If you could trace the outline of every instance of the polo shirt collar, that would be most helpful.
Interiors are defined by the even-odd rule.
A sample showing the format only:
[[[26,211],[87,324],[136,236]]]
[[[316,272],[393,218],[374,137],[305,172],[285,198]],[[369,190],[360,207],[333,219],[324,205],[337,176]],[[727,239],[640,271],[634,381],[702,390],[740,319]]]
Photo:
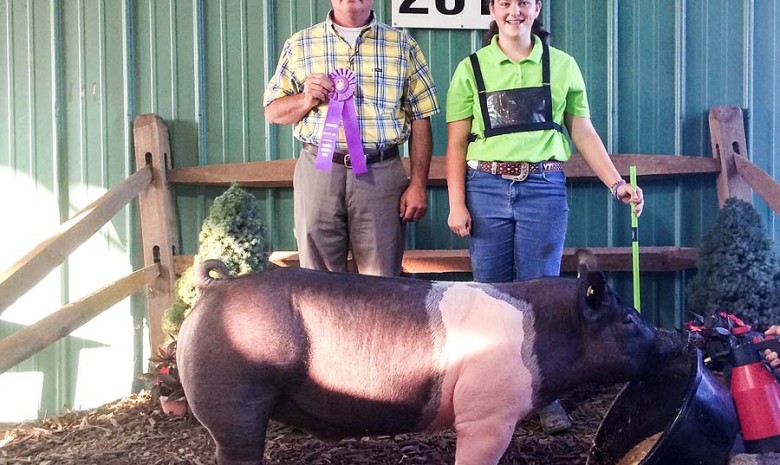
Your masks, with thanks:
[[[376,16],[373,10],[371,10],[369,21],[366,25],[362,27],[359,35],[363,35],[366,31],[370,29],[372,30],[376,28],[377,24]],[[333,10],[331,9],[327,15],[326,22],[327,30],[331,31],[335,33],[336,32],[335,23],[332,18],[333,16]]]
[[[494,59],[500,62],[511,61],[498,46],[498,34],[495,34],[492,39],[486,50],[489,59]],[[534,46],[529,56],[521,61],[529,61],[538,64],[541,62],[543,49],[543,45],[541,40],[537,35],[533,34]]]

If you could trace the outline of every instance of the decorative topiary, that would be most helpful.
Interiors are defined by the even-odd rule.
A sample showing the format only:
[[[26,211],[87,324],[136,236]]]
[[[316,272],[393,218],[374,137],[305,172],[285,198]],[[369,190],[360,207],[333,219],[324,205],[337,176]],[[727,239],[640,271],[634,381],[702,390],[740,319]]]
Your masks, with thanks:
[[[220,259],[235,276],[266,269],[267,265],[267,255],[264,250],[266,231],[262,218],[259,204],[254,196],[234,182],[229,189],[215,199],[203,224],[199,236],[199,252],[194,258],[194,266],[208,259]],[[197,299],[197,290],[194,278],[194,267],[184,271],[175,284],[176,303],[165,312],[163,319],[163,328],[169,336],[175,338],[182,323]]]
[[[773,251],[773,242],[766,232],[758,214],[750,203],[730,197],[721,210],[711,231],[703,237],[699,250],[698,273],[688,282],[688,310],[694,313],[705,315],[721,312],[737,315],[757,328],[764,328],[772,324],[780,324],[780,271],[777,258]]]
[[[262,220],[260,207],[255,197],[234,182],[227,191],[215,199],[203,224],[199,236],[199,252],[194,258],[194,266],[184,271],[175,284],[176,302],[164,312],[162,325],[168,339],[150,359],[152,370],[141,377],[151,383],[154,403],[158,397],[167,396],[168,400],[184,400],[184,392],[179,379],[176,358],[177,337],[182,324],[197,299],[197,290],[194,277],[194,267],[208,259],[218,259],[223,261],[233,275],[239,275],[267,268],[267,256],[264,250],[266,230]]]
[[[191,308],[192,307],[178,298],[172,306],[165,310],[163,317],[163,323],[162,328],[164,333],[172,337],[178,334],[185,317]]]
[[[204,221],[199,237],[199,250],[195,263],[199,263],[208,259],[221,259],[233,275],[240,275],[266,268],[267,260],[264,251],[266,230],[262,220],[260,206],[252,194],[239,187],[237,183],[233,183],[227,191],[215,199],[208,216]]]

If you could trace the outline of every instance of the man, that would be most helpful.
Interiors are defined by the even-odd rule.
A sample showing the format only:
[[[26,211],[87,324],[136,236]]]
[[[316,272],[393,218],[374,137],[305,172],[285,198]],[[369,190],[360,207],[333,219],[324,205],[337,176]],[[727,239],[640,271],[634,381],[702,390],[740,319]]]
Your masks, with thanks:
[[[405,222],[419,220],[427,211],[426,187],[432,149],[430,117],[439,111],[435,88],[428,66],[416,41],[405,33],[377,21],[372,8],[373,0],[331,0],[332,8],[325,21],[295,34],[285,42],[275,73],[266,87],[264,99],[266,120],[279,124],[294,124],[295,137],[303,143],[294,176],[295,228],[301,267],[347,272],[347,254],[351,250],[358,272],[371,275],[399,276],[404,248]],[[333,121],[328,113],[331,96],[335,96],[334,73],[349,69],[356,79],[353,98],[358,129],[352,132],[352,140],[358,133],[365,155],[365,166],[359,170],[359,154],[346,150],[350,133],[345,121],[339,129],[333,158],[323,156],[320,146],[327,116],[331,129]],[[406,177],[397,147],[410,139],[411,179]],[[318,169],[320,158],[326,158],[325,169]],[[322,149],[331,146],[327,140]]]

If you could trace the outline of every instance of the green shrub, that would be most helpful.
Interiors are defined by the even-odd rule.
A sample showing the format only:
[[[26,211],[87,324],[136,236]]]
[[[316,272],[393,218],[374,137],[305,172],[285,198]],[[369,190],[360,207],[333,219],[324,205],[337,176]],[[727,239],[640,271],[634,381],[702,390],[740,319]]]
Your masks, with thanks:
[[[178,299],[172,306],[165,310],[163,317],[163,326],[162,328],[164,333],[172,336],[178,334],[185,317],[190,310],[191,306]]]
[[[762,327],[773,324],[780,324],[780,271],[777,258],[773,251],[773,242],[767,234],[758,214],[751,204],[735,198],[729,198],[721,210],[711,231],[704,236],[700,245],[698,261],[698,273],[688,282],[687,293],[688,311],[702,315],[707,315],[721,311],[739,316],[748,323]]]
[[[264,253],[266,231],[261,216],[260,206],[253,195],[233,183],[227,191],[215,199],[208,216],[204,221],[199,237],[199,251],[196,258],[196,264],[209,259],[220,259],[235,276],[267,268],[267,258]]]
[[[237,183],[233,183],[226,191],[215,199],[203,224],[199,236],[199,248],[194,260],[193,266],[184,271],[175,284],[176,303],[166,311],[163,318],[163,330],[171,337],[175,338],[182,323],[197,299],[197,291],[194,275],[194,267],[209,259],[218,259],[225,263],[232,275],[236,276],[267,268],[267,256],[265,246],[266,229],[262,220],[260,205],[252,194],[240,187]]]

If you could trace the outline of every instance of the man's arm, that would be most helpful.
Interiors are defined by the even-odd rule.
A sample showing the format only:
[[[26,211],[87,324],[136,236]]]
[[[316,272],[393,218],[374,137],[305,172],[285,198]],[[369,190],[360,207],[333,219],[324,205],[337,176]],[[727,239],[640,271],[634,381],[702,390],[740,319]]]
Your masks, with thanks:
[[[401,197],[399,209],[399,215],[402,221],[418,221],[427,213],[427,184],[432,154],[432,131],[429,117],[412,121],[410,141],[410,184]]]
[[[304,88],[303,93],[281,97],[268,104],[265,108],[265,117],[268,122],[276,124],[295,124],[302,120],[311,109],[328,100],[328,95],[332,88],[332,83],[326,74],[313,74],[308,77],[304,83]]]

